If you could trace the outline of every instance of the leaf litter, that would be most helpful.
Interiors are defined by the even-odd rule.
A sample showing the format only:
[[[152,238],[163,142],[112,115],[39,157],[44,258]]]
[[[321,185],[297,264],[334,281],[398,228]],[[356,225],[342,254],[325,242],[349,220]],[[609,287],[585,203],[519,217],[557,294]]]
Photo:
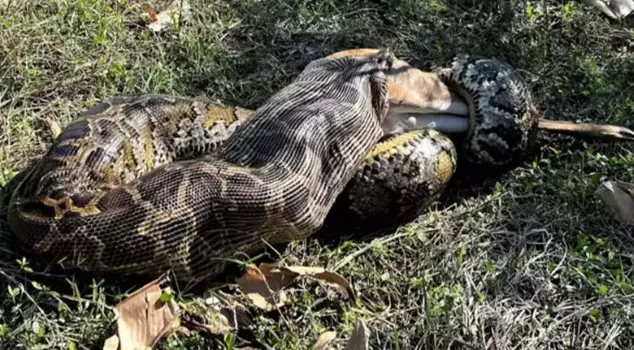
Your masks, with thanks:
[[[150,4],[146,3],[143,6],[150,19],[150,23],[147,24],[147,28],[154,32],[159,32],[164,30],[169,27],[171,27],[191,19],[191,6],[188,0],[174,0],[165,10],[158,12]]]
[[[137,290],[113,308],[117,319],[117,333],[106,340],[103,350],[128,350],[145,349],[154,345],[162,339],[179,330],[187,334],[187,331],[180,326],[180,309],[173,298],[160,298],[163,294],[162,286],[170,282],[165,274]]]
[[[309,267],[299,266],[279,267],[274,264],[262,263],[257,267],[251,265],[247,266],[247,270],[245,274],[237,280],[238,285],[255,306],[266,311],[270,311],[282,306],[286,303],[287,299],[286,293],[283,289],[291,284],[299,277],[308,277],[328,283],[337,287],[341,290],[345,291],[351,300],[356,300],[356,296],[351,284],[345,278],[338,274],[324,269],[320,267]]]
[[[176,332],[189,336],[191,329],[213,335],[221,335],[247,328],[252,325],[250,314],[246,306],[239,302],[239,296],[218,292],[203,301],[199,300],[188,303],[183,307],[174,300],[166,273],[162,276],[138,289],[114,307],[117,324],[117,333],[108,338],[104,344],[103,350],[133,350],[150,348]],[[246,266],[246,271],[236,282],[239,288],[252,306],[268,312],[288,304],[288,298],[284,289],[303,277],[323,282],[340,290],[352,300],[357,300],[353,287],[343,276],[320,267],[294,266],[279,266],[275,264],[262,263],[257,266],[250,264]],[[315,345],[314,349],[329,349],[328,345],[336,338],[336,332],[326,332]],[[359,331],[360,323],[352,336],[351,341]],[[365,349],[362,347],[354,347],[350,349]]]
[[[351,335],[346,345],[345,350],[369,350],[369,331],[364,321],[362,320],[358,320],[356,326]],[[332,331],[328,331],[323,333],[318,337],[317,341],[310,350],[330,350],[335,349],[330,345],[336,340],[336,332]]]

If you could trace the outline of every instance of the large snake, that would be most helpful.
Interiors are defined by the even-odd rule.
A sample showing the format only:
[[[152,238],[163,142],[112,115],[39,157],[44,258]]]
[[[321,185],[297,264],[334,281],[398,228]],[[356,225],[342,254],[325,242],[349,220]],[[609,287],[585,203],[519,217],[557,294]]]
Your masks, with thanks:
[[[458,155],[481,166],[501,166],[520,156],[540,124],[529,90],[514,69],[496,60],[458,57],[449,68],[430,73],[414,69],[388,51],[365,49],[344,51],[310,62],[297,78],[254,111],[186,97],[149,95],[115,97],[85,112],[64,129],[38,164],[26,175],[13,194],[9,208],[9,225],[25,248],[69,268],[89,271],[155,276],[170,268],[179,279],[210,277],[220,272],[236,252],[252,253],[268,244],[283,243],[305,238],[321,228],[329,213],[360,220],[389,221],[415,215],[441,194],[456,171]],[[459,148],[441,131],[466,133]],[[564,130],[560,125],[541,124],[543,129]],[[620,131],[599,127],[599,133],[612,135]]]

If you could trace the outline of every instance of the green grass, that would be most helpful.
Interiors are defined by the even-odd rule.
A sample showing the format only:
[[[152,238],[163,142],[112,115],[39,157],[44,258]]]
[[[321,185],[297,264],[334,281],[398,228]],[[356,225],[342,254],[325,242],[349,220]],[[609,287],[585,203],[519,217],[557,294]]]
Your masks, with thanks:
[[[156,92],[208,97],[253,109],[292,79],[311,60],[339,50],[357,47],[392,47],[400,57],[422,68],[447,64],[454,55],[463,52],[502,59],[517,67],[527,80],[546,118],[602,122],[634,127],[634,28],[631,20],[617,23],[576,2],[544,1],[384,1],[192,1],[193,19],[178,29],[155,34],[143,28],[141,2],[129,0],[12,1],[9,10],[0,9],[0,186],[4,186],[29,160],[42,154],[52,139],[43,119],[53,116],[62,126],[83,110],[112,95],[133,92]],[[624,349],[634,347],[634,240],[629,229],[615,222],[593,193],[602,177],[634,180],[634,155],[628,145],[602,145],[542,135],[542,150],[534,159],[506,174],[492,190],[435,206],[425,215],[395,232],[369,241],[348,241],[334,246],[312,239],[292,244],[281,253],[287,263],[335,267],[348,260],[337,271],[354,282],[361,299],[354,305],[315,282],[301,282],[290,292],[292,304],[270,314],[252,310],[255,324],[248,334],[275,349],[308,349],[323,330],[337,330],[342,345],[359,317],[365,320],[371,331],[370,345],[377,349],[569,349]],[[100,282],[80,283],[73,276],[38,278],[30,273],[29,262],[1,248],[5,258],[0,266],[0,349],[78,349],[99,348],[112,331],[112,306],[130,290]],[[227,342],[197,334],[190,338],[175,337],[161,345],[167,349],[204,349]],[[167,1],[152,2],[161,10]]]

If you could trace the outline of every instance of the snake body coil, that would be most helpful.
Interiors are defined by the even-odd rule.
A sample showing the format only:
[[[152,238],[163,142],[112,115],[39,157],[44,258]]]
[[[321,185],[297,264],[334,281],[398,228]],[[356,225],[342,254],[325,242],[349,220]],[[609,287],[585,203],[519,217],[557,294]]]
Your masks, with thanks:
[[[509,65],[494,59],[476,58],[465,55],[459,55],[454,59],[450,68],[438,69],[437,72],[443,81],[468,101],[470,113],[470,128],[461,148],[461,154],[465,161],[476,164],[491,166],[502,166],[512,163],[521,157],[523,153],[535,139],[538,128],[538,115],[532,100],[532,95],[518,72]]]
[[[394,58],[390,53],[382,52],[375,55],[326,58],[311,62],[297,78],[254,112],[194,99],[153,95],[115,98],[92,109],[66,127],[43,158],[29,173],[14,192],[9,208],[9,224],[25,247],[52,260],[61,260],[62,266],[97,272],[156,275],[169,268],[182,279],[213,275],[224,269],[223,261],[238,252],[250,253],[265,246],[305,238],[320,228],[331,209],[364,220],[368,218],[396,219],[411,216],[440,195],[456,170],[456,151],[451,140],[435,130],[415,130],[384,138],[381,126],[389,108],[386,75]],[[515,114],[495,114],[496,118],[512,118],[511,132],[521,139],[525,133]],[[467,86],[462,75],[449,80],[460,86]],[[483,148],[480,140],[473,150],[476,157]],[[479,108],[476,115],[490,112]],[[520,88],[510,92],[528,93]],[[520,107],[512,113],[524,113]]]

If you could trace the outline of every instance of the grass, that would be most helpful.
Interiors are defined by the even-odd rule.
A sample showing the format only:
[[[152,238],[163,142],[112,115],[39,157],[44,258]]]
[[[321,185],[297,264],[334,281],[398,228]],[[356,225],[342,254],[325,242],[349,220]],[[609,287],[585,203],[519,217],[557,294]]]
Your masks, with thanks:
[[[193,18],[178,29],[155,34],[143,28],[141,1],[126,0],[11,1],[7,10],[0,0],[0,187],[4,185],[31,160],[44,152],[52,137],[43,120],[54,117],[62,125],[98,101],[120,93],[147,92],[204,95],[224,102],[254,108],[287,83],[311,60],[335,51],[355,47],[390,46],[401,57],[418,66],[446,65],[454,55],[463,52],[503,59],[518,68],[530,86],[545,117],[618,124],[631,127],[634,110],[634,30],[631,19],[612,23],[598,12],[573,1],[458,1],[454,0],[344,1],[192,1]],[[353,306],[318,283],[302,281],[290,292],[292,304],[270,314],[253,310],[252,337],[274,349],[308,349],[324,330],[337,330],[341,347],[359,318],[365,319],[371,332],[370,345],[377,349],[625,349],[634,347],[634,240],[629,229],[616,222],[593,194],[601,178],[634,179],[634,155],[626,145],[613,146],[542,135],[541,153],[481,191],[464,197],[463,190],[432,207],[426,215],[390,234],[370,240],[349,240],[334,246],[312,239],[292,244],[280,253],[287,263],[335,268],[354,283],[361,299]],[[0,349],[98,349],[112,330],[112,306],[130,290],[100,281],[81,283],[75,276],[39,278],[31,272],[29,260],[3,250],[5,258],[0,266]],[[211,338],[196,333],[191,337],[174,337],[160,346],[165,349],[229,349],[234,336]],[[165,8],[167,1],[153,1],[154,7]],[[11,238],[5,228],[3,241]]]

